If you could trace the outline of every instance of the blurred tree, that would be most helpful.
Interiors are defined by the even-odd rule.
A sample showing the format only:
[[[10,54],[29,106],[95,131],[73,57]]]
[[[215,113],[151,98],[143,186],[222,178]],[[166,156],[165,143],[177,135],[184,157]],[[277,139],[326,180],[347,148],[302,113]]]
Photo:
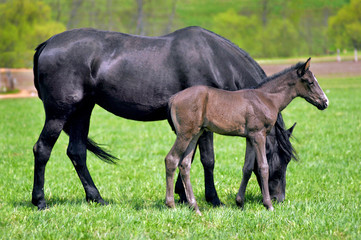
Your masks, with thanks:
[[[351,0],[351,2],[340,9],[337,14],[329,19],[329,23],[328,34],[333,41],[335,48],[350,48],[361,49],[361,0]]]
[[[65,27],[61,24],[51,20],[51,11],[50,7],[40,1],[28,0],[11,0],[1,4],[0,5],[0,67],[28,67],[32,66],[32,58],[34,51],[33,49],[40,43],[58,32],[65,30]]]

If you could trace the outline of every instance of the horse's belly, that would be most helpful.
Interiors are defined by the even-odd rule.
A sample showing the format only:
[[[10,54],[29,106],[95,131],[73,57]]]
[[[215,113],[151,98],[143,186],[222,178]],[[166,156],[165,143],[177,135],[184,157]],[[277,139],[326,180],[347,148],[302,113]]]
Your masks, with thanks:
[[[144,121],[150,121],[163,120],[167,118],[167,104],[156,104],[152,106],[148,105],[144,105],[140,104],[127,102],[101,100],[96,102],[98,105],[108,111],[120,117],[121,117],[133,120]]]

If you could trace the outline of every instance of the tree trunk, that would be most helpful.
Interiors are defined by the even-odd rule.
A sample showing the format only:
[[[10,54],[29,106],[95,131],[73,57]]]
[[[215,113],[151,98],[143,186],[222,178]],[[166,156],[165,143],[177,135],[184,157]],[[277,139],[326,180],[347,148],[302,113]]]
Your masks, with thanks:
[[[83,3],[83,0],[72,0],[72,7],[68,23],[67,24],[67,29],[70,29],[76,27],[77,23],[77,19],[76,18],[78,10]]]
[[[137,21],[136,34],[143,35],[144,35],[144,31],[143,14],[143,0],[136,0],[137,2]]]
[[[170,33],[172,29],[175,16],[176,8],[177,0],[172,0],[172,9],[171,13],[169,17],[168,23],[165,31],[165,34]]]

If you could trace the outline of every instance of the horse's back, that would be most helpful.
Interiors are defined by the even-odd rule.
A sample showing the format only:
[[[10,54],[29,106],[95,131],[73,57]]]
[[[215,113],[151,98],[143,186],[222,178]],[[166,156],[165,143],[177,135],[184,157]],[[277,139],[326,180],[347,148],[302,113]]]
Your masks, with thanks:
[[[84,98],[90,99],[107,110],[119,116],[137,120],[156,120],[166,118],[166,107],[170,97],[185,88],[196,85],[206,85],[229,90],[236,90],[251,85],[260,80],[262,72],[257,63],[244,52],[227,40],[211,32],[199,27],[188,27],[167,35],[158,37],[145,37],[114,32],[100,31],[92,29],[77,29],[58,34],[49,39],[38,60],[39,81],[38,82],[40,95],[48,97],[49,101],[66,101],[72,95],[70,103],[79,101]]]

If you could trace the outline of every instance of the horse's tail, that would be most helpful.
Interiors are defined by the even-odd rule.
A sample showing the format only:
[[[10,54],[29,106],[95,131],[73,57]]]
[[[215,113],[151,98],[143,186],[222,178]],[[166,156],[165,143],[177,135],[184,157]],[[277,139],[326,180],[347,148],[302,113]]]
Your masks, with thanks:
[[[119,160],[118,158],[107,152],[100,147],[99,144],[98,144],[91,139],[89,138],[88,137],[86,145],[87,149],[103,161],[107,163],[114,164],[116,164],[116,161]]]
[[[98,143],[89,138],[87,138],[86,147],[87,149],[103,161],[110,164],[116,164],[116,160],[117,162],[119,159],[111,154],[102,149]],[[69,129],[67,125],[65,125],[64,129],[63,129],[66,134],[69,135]]]
[[[299,160],[299,157],[296,151],[292,145],[290,141],[290,139],[292,136],[292,132],[289,131],[285,129],[285,125],[281,114],[279,112],[277,120],[274,127],[275,127],[276,137],[278,144],[279,145],[281,150],[286,157],[291,159],[292,158],[297,161]]]
[[[37,46],[36,51],[33,58],[33,65],[34,83],[35,87],[37,90],[39,98],[41,99],[41,97],[39,89],[39,78],[38,63],[39,57],[41,53],[47,44],[47,41],[44,42]]]

